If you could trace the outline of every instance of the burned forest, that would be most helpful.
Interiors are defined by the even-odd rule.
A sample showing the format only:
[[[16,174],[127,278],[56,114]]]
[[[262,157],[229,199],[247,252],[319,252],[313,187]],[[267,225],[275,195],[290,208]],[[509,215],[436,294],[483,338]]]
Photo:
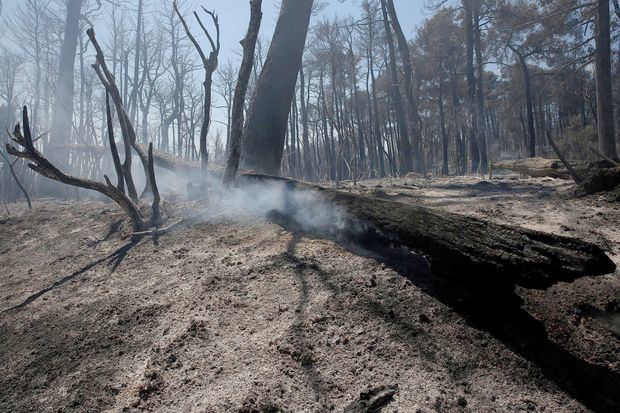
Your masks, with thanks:
[[[0,397],[0,412],[137,412],[268,413],[619,412],[620,403],[620,2],[616,0],[0,0]]]

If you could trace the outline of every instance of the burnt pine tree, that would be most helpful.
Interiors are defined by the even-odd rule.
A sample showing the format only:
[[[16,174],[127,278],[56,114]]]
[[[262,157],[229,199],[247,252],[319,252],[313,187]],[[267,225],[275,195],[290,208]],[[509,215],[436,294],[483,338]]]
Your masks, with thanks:
[[[387,8],[391,24],[395,34],[403,65],[403,87],[405,96],[407,103],[407,112],[409,116],[409,130],[411,134],[411,144],[413,152],[416,171],[421,173],[426,174],[426,169],[424,157],[421,151],[421,146],[419,128],[417,127],[419,116],[413,90],[413,68],[408,43],[401,27],[394,5],[393,0],[385,0],[385,5]]]
[[[398,70],[397,71],[395,48],[385,0],[381,0],[381,6],[389,53],[389,64],[391,85],[390,86],[390,95],[393,100],[396,113],[397,122],[399,130],[399,151],[401,160],[400,167],[400,173],[405,173],[413,171],[413,163],[412,148],[409,133],[409,129],[405,113],[403,100],[399,85]]]
[[[313,4],[313,0],[283,0],[280,13],[270,47],[253,96],[248,115],[244,138],[244,152],[241,163],[242,167],[273,175],[279,175],[287,126],[287,120],[295,92],[297,77],[299,72]]]
[[[209,11],[203,7],[203,11],[211,17],[216,30],[216,35],[215,40],[211,35],[196,12],[193,13],[209,42],[211,47],[211,51],[208,58],[191,32],[185,20],[179,10],[176,1],[172,3],[176,14],[177,14],[183,25],[185,32],[199,54],[204,68],[204,78],[203,82],[204,94],[202,121],[199,140],[201,165],[204,171],[207,169],[208,161],[207,136],[211,121],[211,106],[213,75],[217,68],[220,49],[220,29],[218,17],[213,11]]]
[[[599,141],[599,147],[602,154],[611,159],[618,159],[618,154],[616,149],[613,104],[613,93],[611,75],[610,42],[610,9],[609,0],[598,0],[596,4],[596,32],[595,36],[596,48],[596,78],[598,131]]]
[[[82,8],[82,0],[69,0],[67,3],[67,12],[64,33],[64,38],[59,59],[59,75],[56,82],[55,91],[55,109],[53,117],[51,137],[59,146],[69,142],[72,128],[73,105],[74,89],[74,68],[80,28],[80,19]]]
[[[474,65],[474,47],[475,39],[473,13],[474,15],[472,0],[463,0],[463,4],[464,12],[463,16],[465,20],[464,23],[466,43],[466,71],[468,98],[469,120],[470,130],[469,143],[471,159],[471,168],[472,172],[477,172],[479,168],[480,164],[477,123],[476,118],[477,114],[476,109],[477,105],[476,96],[477,89]]]
[[[241,151],[241,141],[243,130],[244,119],[243,115],[245,99],[248,85],[254,63],[255,49],[262,18],[262,0],[250,0],[251,15],[250,20],[246,34],[241,43],[243,50],[243,56],[235,89],[232,108],[231,122],[232,122],[228,155],[222,180],[224,184],[230,184],[234,179],[238,169]]]

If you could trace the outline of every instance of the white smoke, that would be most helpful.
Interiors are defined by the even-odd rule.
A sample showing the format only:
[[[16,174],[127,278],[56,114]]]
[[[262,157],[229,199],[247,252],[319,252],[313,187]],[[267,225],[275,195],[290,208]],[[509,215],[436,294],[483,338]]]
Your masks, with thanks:
[[[208,203],[214,208],[220,210],[219,216],[225,219],[235,220],[244,215],[261,219],[269,219],[278,215],[288,220],[303,231],[328,235],[336,235],[346,231],[350,231],[353,224],[347,213],[343,208],[328,201],[320,192],[293,188],[284,181],[274,181],[269,183],[263,182],[245,183],[241,186],[225,188],[216,183],[210,192],[213,198]]]
[[[187,223],[226,221],[237,221],[248,217],[259,219],[271,220],[279,216],[305,232],[336,237],[346,232],[348,235],[361,233],[366,227],[348,215],[344,208],[331,202],[318,191],[298,189],[283,180],[246,180],[238,186],[223,187],[217,174],[210,174],[207,184],[200,184],[205,181],[202,172],[183,174],[156,167],[156,179],[163,200],[186,200],[191,207],[183,214],[190,218]],[[139,158],[134,157],[132,173],[138,193],[143,189],[146,181]],[[114,183],[117,177],[114,171],[106,171]],[[97,194],[85,191],[84,196],[97,196]],[[174,201],[166,206],[175,209]]]

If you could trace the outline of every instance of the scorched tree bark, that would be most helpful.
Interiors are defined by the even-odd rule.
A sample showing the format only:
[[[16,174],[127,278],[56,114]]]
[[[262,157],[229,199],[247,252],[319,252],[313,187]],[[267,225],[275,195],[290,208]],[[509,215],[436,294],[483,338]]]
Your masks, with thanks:
[[[243,167],[273,175],[279,175],[284,146],[288,117],[295,91],[296,83],[300,67],[313,4],[313,0],[283,0],[280,13],[268,54],[259,78],[249,110],[244,139],[245,150],[241,162]]]

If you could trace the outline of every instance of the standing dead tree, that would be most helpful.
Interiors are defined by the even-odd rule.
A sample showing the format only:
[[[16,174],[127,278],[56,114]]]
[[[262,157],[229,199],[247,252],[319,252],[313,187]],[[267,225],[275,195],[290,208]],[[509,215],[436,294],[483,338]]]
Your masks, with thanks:
[[[10,138],[24,150],[19,150],[9,142],[6,146],[8,153],[14,156],[31,161],[27,166],[32,170],[50,179],[72,186],[95,191],[111,199],[119,205],[125,212],[130,217],[134,231],[138,232],[146,229],[161,222],[161,217],[159,211],[159,195],[157,194],[152,206],[153,213],[150,220],[145,219],[135,202],[122,191],[111,183],[110,179],[104,175],[106,183],[99,182],[66,174],[53,165],[34,145],[31,133],[27,108],[23,107],[23,135],[19,123]],[[153,166],[151,162],[148,175],[152,188],[157,188],[153,171]]]
[[[407,104],[407,109],[406,113],[409,117],[408,121],[415,166],[416,171],[426,175],[426,169],[424,157],[421,151],[420,133],[418,125],[419,114],[413,88],[413,66],[408,43],[398,19],[393,0],[383,0],[389,16],[389,20],[396,36],[397,44],[401,57],[403,67],[402,72],[403,82],[402,87]]]
[[[118,180],[117,187],[120,191],[124,192],[125,174],[128,173],[131,177],[131,169],[126,170],[121,163],[118,152],[114,136],[114,129],[113,127],[111,111],[108,92],[106,94],[106,114],[109,144],[113,159],[114,166],[116,171]],[[131,149],[126,147],[126,158],[131,158]],[[128,144],[127,140],[124,140],[127,147]]]
[[[137,194],[130,171],[131,167],[131,150],[128,150],[129,146],[133,147],[140,158],[144,169],[145,174],[148,178],[148,156],[144,148],[137,142],[135,130],[124,106],[121,94],[117,86],[113,75],[107,66],[103,52],[99,44],[96,39],[94,29],[91,28],[87,30],[87,34],[96,51],[96,63],[92,65],[106,91],[112,99],[115,105],[125,145],[125,163],[123,169],[129,195],[134,201],[137,201]],[[150,193],[150,179],[147,179],[145,189],[143,194]]]
[[[211,18],[214,24],[216,31],[215,41],[196,12],[192,12],[206,36],[212,49],[208,58],[191,32],[185,20],[179,10],[175,0],[173,6],[176,13],[181,21],[187,35],[200,56],[205,71],[205,75],[203,83],[204,91],[203,118],[199,139],[201,164],[204,171],[206,171],[208,164],[207,135],[210,126],[213,73],[217,70],[220,47],[220,29],[218,17],[213,11],[210,11],[203,7],[202,8]]]
[[[283,0],[269,51],[254,90],[252,100],[248,111],[244,135],[244,147],[242,165],[247,168],[274,175],[280,174],[289,114],[295,91],[314,0]]]
[[[150,183],[151,188],[153,196],[152,209],[152,225],[159,226],[163,222],[160,209],[160,196],[156,180],[154,168],[153,153],[153,143],[149,143],[148,156],[148,174],[147,179]]]
[[[247,32],[241,43],[243,50],[243,56],[234,93],[231,121],[232,123],[229,147],[228,156],[223,177],[223,183],[228,184],[232,182],[236,176],[239,164],[241,152],[241,141],[244,123],[244,106],[248,85],[254,62],[255,47],[259,32],[262,18],[262,0],[250,0],[251,14]]]

